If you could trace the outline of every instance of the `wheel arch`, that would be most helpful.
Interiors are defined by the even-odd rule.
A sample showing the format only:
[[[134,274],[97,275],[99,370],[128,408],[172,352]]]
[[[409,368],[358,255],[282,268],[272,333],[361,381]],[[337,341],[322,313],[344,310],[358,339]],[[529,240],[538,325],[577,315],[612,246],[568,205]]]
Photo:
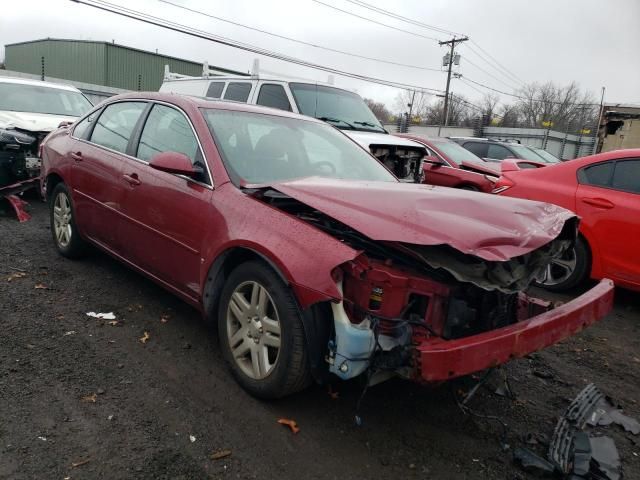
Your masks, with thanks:
[[[45,177],[46,195],[45,199],[50,200],[52,193],[56,186],[60,183],[66,183],[64,179],[60,173],[56,171],[51,172]]]

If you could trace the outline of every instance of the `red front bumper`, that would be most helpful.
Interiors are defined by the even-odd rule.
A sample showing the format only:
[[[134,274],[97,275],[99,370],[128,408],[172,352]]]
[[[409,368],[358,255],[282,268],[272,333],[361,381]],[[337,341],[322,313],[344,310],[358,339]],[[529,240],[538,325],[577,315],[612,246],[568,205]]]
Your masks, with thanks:
[[[469,374],[502,364],[514,358],[519,358],[558,342],[576,333],[599,320],[613,309],[614,287],[612,280],[604,279],[598,285],[579,297],[554,309],[512,325],[469,337],[453,340],[445,340],[438,338],[425,341],[417,348],[420,365],[419,376],[423,381],[432,382],[442,381]]]

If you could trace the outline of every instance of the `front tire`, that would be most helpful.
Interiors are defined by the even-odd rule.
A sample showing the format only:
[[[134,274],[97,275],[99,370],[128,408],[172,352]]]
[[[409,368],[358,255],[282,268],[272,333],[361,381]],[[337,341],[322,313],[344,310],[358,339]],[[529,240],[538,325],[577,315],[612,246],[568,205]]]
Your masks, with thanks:
[[[57,250],[63,256],[70,258],[79,258],[85,254],[87,245],[80,236],[76,227],[74,210],[70,193],[66,185],[61,182],[56,185],[52,193],[50,201],[50,223],[53,240]]]
[[[591,256],[589,248],[583,237],[579,236],[576,240],[574,247],[566,252],[559,258],[551,262],[547,269],[543,280],[537,282],[539,286],[553,292],[563,292],[572,289],[581,284],[586,280],[590,272],[591,264]]]
[[[271,268],[259,261],[251,261],[242,264],[231,272],[223,290],[218,310],[218,326],[219,340],[223,355],[234,377],[243,388],[253,396],[266,399],[279,398],[303,389],[309,384],[311,379],[308,356],[302,322],[298,307],[291,291]]]

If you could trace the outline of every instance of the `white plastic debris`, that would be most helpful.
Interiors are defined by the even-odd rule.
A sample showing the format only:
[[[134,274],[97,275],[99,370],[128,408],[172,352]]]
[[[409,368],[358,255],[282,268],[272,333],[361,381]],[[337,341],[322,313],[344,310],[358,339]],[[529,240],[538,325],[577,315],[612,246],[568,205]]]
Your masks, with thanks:
[[[113,312],[104,313],[88,312],[85,314],[90,317],[101,319],[110,320],[115,320],[116,318]]]
[[[63,335],[65,336],[72,335],[76,334],[76,331],[70,330],[72,331],[68,331]]]
[[[106,418],[110,421],[113,420],[114,416],[113,413],[112,415],[110,415]]]
[[[43,436],[39,436],[37,437],[40,441],[41,440],[46,442],[47,440],[47,438]]]
[[[196,441],[196,437],[194,435],[190,435],[189,438],[190,442],[193,443]]]

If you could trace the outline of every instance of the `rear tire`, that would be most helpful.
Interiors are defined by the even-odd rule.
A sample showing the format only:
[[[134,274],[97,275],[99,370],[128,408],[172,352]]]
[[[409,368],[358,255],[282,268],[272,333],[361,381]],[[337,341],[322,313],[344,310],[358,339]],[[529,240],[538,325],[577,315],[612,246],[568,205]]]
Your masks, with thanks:
[[[536,282],[538,286],[554,292],[561,292],[573,289],[584,282],[588,278],[591,267],[591,256],[589,248],[583,237],[579,236],[576,241],[573,249],[566,252],[556,261],[551,263],[548,269],[544,281]]]
[[[224,286],[218,309],[218,331],[220,346],[224,357],[234,377],[245,390],[255,397],[266,399],[279,398],[304,389],[311,381],[308,355],[302,321],[296,301],[290,289],[271,268],[259,261],[250,261],[240,265],[232,271]]]
[[[60,182],[55,187],[50,198],[50,224],[53,240],[57,250],[63,256],[69,258],[78,258],[84,255],[87,249],[87,244],[79,235],[75,221],[75,213],[72,202],[70,193],[67,187],[64,183]]]

